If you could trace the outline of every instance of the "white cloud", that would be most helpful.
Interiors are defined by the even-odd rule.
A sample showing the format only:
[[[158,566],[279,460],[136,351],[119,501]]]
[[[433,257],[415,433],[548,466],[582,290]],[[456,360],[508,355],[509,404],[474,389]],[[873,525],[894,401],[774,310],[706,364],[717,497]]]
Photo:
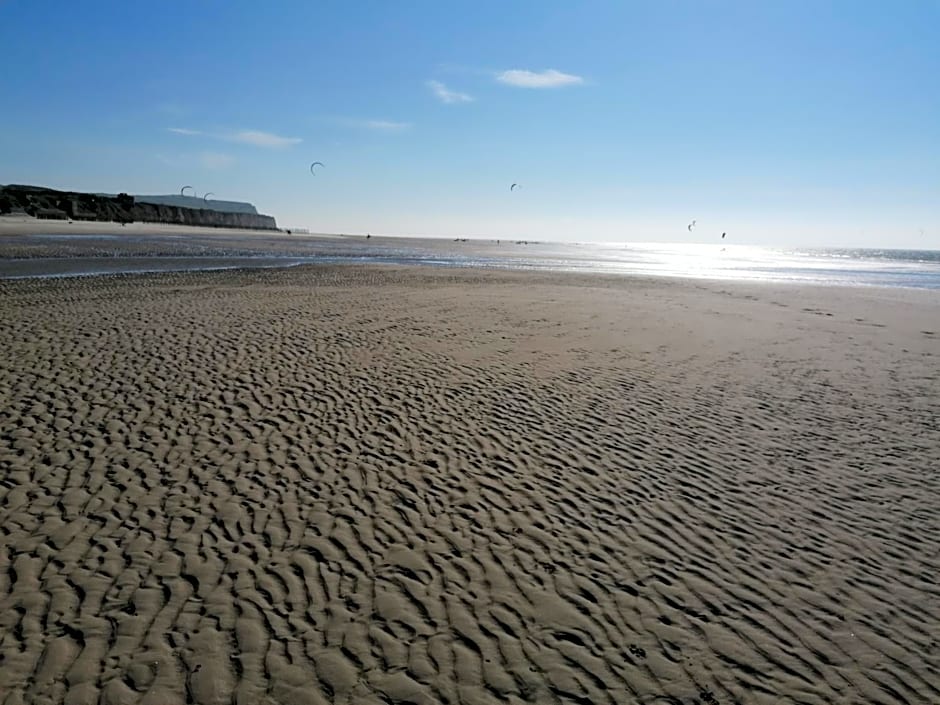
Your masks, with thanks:
[[[383,120],[367,120],[363,121],[360,121],[361,126],[371,130],[390,132],[394,132],[406,130],[411,127],[411,123]]]
[[[189,136],[204,136],[214,139],[225,141],[252,145],[258,147],[280,149],[302,143],[302,138],[286,137],[258,130],[243,130],[220,132],[208,132],[187,128],[166,128],[170,132],[180,135]]]
[[[435,80],[431,80],[427,82],[428,86],[439,100],[446,104],[454,104],[459,103],[472,102],[474,99],[467,94],[448,89],[443,83]]]
[[[282,148],[301,143],[303,140],[300,138],[284,137],[271,133],[255,130],[242,130],[220,137],[229,141],[255,145],[256,146],[270,148]]]
[[[553,88],[580,84],[584,83],[584,79],[579,76],[563,73],[554,69],[550,69],[540,72],[517,69],[500,72],[496,76],[496,80],[507,85],[528,88]]]
[[[414,125],[410,122],[388,120],[382,119],[365,119],[334,115],[322,115],[314,118],[322,122],[339,127],[358,130],[365,130],[392,134],[404,132],[411,129]]]
[[[386,120],[374,119],[336,118],[328,118],[328,120],[337,124],[345,127],[391,133],[396,132],[401,132],[411,128],[412,124],[408,122],[403,122]]]

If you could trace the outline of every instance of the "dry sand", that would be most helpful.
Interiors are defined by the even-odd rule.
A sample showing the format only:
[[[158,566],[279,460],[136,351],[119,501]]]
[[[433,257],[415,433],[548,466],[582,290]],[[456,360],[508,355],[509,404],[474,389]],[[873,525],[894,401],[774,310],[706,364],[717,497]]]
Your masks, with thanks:
[[[940,703],[940,302],[936,294],[900,291],[749,287],[699,282],[374,268],[332,268],[0,282],[0,703],[656,703],[661,704]]]

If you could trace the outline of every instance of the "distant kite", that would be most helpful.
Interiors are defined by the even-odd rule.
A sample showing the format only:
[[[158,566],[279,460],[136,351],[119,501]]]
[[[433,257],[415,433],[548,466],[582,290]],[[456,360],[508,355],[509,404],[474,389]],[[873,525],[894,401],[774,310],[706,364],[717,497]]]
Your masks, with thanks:
[[[687,228],[690,233],[696,226],[696,220],[693,219],[689,225],[688,224]]]
[[[514,189],[518,188],[521,188],[521,186],[517,183],[513,183],[510,188],[511,193]]]
[[[310,164],[310,172],[315,175],[315,167],[318,166],[326,168],[325,167],[325,166],[322,162],[316,161]]]
[[[205,194],[203,198],[204,202],[208,202],[209,196],[211,196],[215,194],[212,192],[208,192],[210,193]]]
[[[725,231],[724,233],[723,231],[721,238],[724,239],[725,239],[726,235]]]
[[[183,196],[185,195],[184,192],[187,189],[192,189],[194,192],[194,198],[195,196],[195,191],[193,187],[189,185],[185,186],[183,186],[180,191],[180,195]]]

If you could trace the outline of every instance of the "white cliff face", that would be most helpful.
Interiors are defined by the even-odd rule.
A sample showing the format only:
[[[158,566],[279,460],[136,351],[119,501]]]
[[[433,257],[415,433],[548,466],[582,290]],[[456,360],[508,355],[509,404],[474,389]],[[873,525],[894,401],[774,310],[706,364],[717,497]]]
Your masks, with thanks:
[[[277,230],[277,225],[273,216],[258,214],[226,212],[201,208],[199,209],[147,203],[135,203],[132,210],[133,219],[137,221],[167,223],[202,226],[245,228],[252,229]]]
[[[252,203],[227,200],[218,200],[213,197],[206,199],[204,197],[182,196],[178,194],[168,195],[134,195],[135,202],[174,206],[186,208],[257,215],[258,211]]]

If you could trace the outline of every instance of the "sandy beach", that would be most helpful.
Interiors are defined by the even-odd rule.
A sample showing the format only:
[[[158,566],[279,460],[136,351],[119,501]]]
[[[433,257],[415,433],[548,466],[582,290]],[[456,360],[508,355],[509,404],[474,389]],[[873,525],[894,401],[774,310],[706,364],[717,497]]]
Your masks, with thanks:
[[[940,703],[940,295],[901,289],[827,288],[422,268],[305,266],[291,269],[0,281],[0,703],[136,704],[215,703],[633,703],[662,705]]]
[[[82,247],[82,238],[101,237],[112,239],[112,246],[123,255],[147,254],[134,239],[139,236],[154,236],[166,238],[177,238],[176,247],[179,252],[190,251],[192,243],[212,243],[219,247],[245,247],[248,243],[274,253],[294,243],[309,240],[363,239],[359,237],[325,233],[288,235],[286,231],[255,230],[190,226],[157,223],[137,222],[122,225],[116,222],[45,220],[22,215],[0,215],[0,246],[4,257],[93,256],[87,247]],[[71,247],[61,241],[49,243],[44,247],[37,248],[34,242],[27,246],[22,241],[36,235],[60,236],[76,239],[76,246]]]
[[[222,233],[252,235],[265,234],[270,231],[250,230],[242,230],[230,228],[199,227],[158,223],[136,222],[123,225],[115,222],[42,219],[24,215],[2,215],[0,219],[0,236],[46,233],[79,234],[86,233],[124,235],[178,233],[187,235],[202,234],[209,235]]]

